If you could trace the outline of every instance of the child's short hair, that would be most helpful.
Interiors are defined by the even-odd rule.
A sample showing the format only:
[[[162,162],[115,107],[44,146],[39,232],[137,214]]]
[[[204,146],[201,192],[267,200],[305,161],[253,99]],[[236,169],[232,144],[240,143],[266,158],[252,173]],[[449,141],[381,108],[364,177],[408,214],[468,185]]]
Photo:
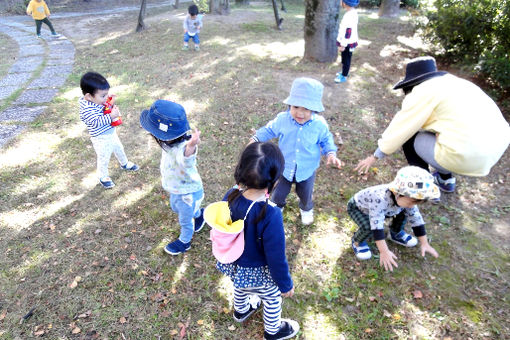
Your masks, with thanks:
[[[194,16],[198,14],[198,9],[197,5],[193,4],[188,7],[188,13],[192,16]]]
[[[106,90],[110,88],[108,81],[103,76],[98,73],[94,72],[86,72],[82,77],[80,81],[80,85],[83,95],[89,93],[93,96],[99,90]]]

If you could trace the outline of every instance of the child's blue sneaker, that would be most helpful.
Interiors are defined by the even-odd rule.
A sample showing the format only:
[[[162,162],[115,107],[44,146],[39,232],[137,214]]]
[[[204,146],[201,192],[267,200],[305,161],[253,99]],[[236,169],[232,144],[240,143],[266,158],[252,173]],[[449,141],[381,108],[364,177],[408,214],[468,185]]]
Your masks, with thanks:
[[[454,176],[446,180],[443,180],[440,176],[439,172],[436,172],[433,174],[435,183],[437,184],[440,190],[450,193],[455,191],[456,184],[456,180]]]
[[[234,309],[233,317],[235,321],[239,322],[243,322],[247,319],[254,313],[257,311],[261,304],[261,300],[258,296],[254,295],[253,294],[250,298],[250,305],[249,310],[244,313],[240,313],[235,310]]]
[[[357,258],[361,260],[365,260],[370,259],[372,255],[369,247],[366,241],[359,243],[356,247],[354,239],[353,241],[352,239],[352,248],[354,251]]]
[[[173,255],[177,255],[185,252],[190,249],[191,242],[185,243],[181,242],[178,238],[177,240],[170,243],[164,248],[164,251],[169,254]]]
[[[341,74],[338,74],[340,75],[336,75],[338,76],[334,79],[335,83],[342,83],[347,81],[347,78],[345,77]]]
[[[416,238],[417,237],[412,236],[408,234],[403,230],[402,229],[399,233],[395,233],[391,231],[390,230],[390,235],[389,240],[404,246],[407,247],[412,247],[416,246],[418,242]]]
[[[200,216],[195,218],[194,221],[194,232],[200,232],[203,228],[205,224],[204,215],[203,217],[204,209],[203,207],[200,212]]]
[[[100,182],[105,189],[110,189],[114,187],[115,185],[113,181],[112,181],[110,177],[104,177],[98,180],[100,181]]]
[[[129,161],[126,164],[121,166],[122,169],[129,171],[135,171],[139,170],[139,166]]]

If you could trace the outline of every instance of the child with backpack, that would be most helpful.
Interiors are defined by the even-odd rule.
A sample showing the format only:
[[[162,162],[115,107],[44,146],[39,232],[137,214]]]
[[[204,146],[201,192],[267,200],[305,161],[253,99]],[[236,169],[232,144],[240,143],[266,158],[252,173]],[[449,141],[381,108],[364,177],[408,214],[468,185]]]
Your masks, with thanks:
[[[255,142],[245,148],[236,167],[234,177],[237,185],[226,193],[223,202],[217,202],[208,206],[204,213],[204,218],[211,227],[211,239],[213,243],[213,253],[218,260],[216,268],[232,279],[234,287],[234,321],[243,322],[257,310],[263,302],[264,340],[287,339],[295,336],[299,330],[299,324],[293,320],[281,318],[282,306],[282,297],[292,297],[294,289],[285,252],[285,237],[281,210],[269,201],[269,195],[283,172],[284,164],[283,156],[276,144]]]

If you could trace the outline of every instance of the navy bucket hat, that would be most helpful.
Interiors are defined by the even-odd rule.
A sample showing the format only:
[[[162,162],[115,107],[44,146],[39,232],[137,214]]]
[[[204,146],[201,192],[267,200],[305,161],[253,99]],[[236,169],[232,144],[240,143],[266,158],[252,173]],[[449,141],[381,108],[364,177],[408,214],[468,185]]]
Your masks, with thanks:
[[[140,122],[143,128],[162,141],[168,141],[173,140],[185,134],[190,128],[186,115],[185,109],[179,104],[165,100],[156,100],[149,110],[143,110],[140,116]]]
[[[447,71],[438,71],[437,68],[435,58],[428,56],[425,57],[420,57],[410,60],[406,66],[406,71],[405,78],[396,84],[394,85],[393,89],[398,89],[417,85],[431,78],[447,74]]]

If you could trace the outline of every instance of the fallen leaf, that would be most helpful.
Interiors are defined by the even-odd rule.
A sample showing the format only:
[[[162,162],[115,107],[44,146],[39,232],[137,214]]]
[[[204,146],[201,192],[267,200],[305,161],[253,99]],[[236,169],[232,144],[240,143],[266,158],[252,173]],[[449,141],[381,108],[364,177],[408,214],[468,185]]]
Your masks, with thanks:
[[[344,299],[347,300],[347,301],[352,303],[352,302],[356,299],[347,297]]]
[[[415,299],[419,299],[423,298],[423,293],[419,290],[414,290],[413,293],[413,295]]]
[[[222,310],[224,314],[229,314],[230,312],[231,311],[227,308],[225,307],[224,306]]]
[[[372,296],[369,296],[369,299],[371,302],[376,301],[376,298]]]
[[[390,318],[392,316],[391,313],[386,310],[383,310],[383,315],[386,317]]]
[[[122,325],[123,324],[127,322],[126,318],[123,316],[119,319],[119,321]]]
[[[396,313],[392,315],[392,318],[397,321],[399,321],[401,319],[401,315],[397,313]]]
[[[130,257],[130,260],[134,260],[132,261],[136,260],[136,255],[132,254]]]
[[[0,321],[2,321],[5,317],[7,313],[7,310],[5,310],[1,313],[0,314]]]
[[[90,316],[91,315],[91,311],[88,311],[84,313],[78,315],[77,318],[86,318]]]
[[[232,325],[228,327],[228,330],[233,331],[237,328],[233,325]]]
[[[68,286],[72,289],[76,288],[78,284],[78,282],[82,281],[80,276],[76,276],[72,283]]]
[[[204,324],[204,320],[200,319],[202,320],[198,320],[197,323],[199,325],[203,325]]]
[[[76,327],[72,329],[72,334],[77,334],[81,332],[81,329],[78,327]]]
[[[366,330],[365,328],[365,333],[372,333],[373,330],[371,328],[367,328]]]
[[[170,332],[170,335],[174,336],[178,334],[178,331],[174,329]]]
[[[41,336],[45,334],[45,330],[43,329],[41,330],[35,331],[34,334],[36,336]]]

